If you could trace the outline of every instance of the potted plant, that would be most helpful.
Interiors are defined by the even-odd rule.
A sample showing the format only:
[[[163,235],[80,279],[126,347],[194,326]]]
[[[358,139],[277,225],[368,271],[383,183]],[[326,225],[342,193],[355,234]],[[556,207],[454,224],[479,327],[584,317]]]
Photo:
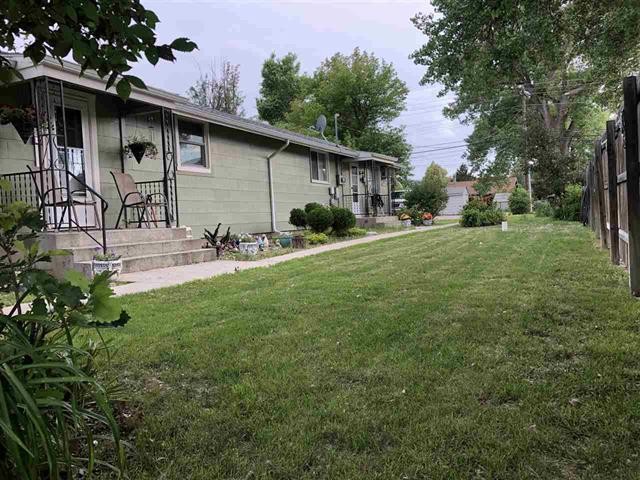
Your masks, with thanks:
[[[132,136],[127,139],[127,144],[124,148],[125,154],[133,156],[140,165],[142,159],[145,155],[151,158],[155,158],[158,152],[156,145],[145,137],[137,136]]]
[[[259,246],[257,240],[252,236],[244,233],[240,235],[238,247],[241,253],[246,253],[252,255],[258,254]]]
[[[112,252],[102,253],[99,252],[94,255],[92,261],[92,271],[94,276],[106,271],[113,272],[113,277],[118,278],[122,270],[123,266],[121,256]]]
[[[411,216],[407,213],[405,212],[400,214],[398,218],[399,218],[403,227],[409,227],[412,225],[412,221]]]
[[[30,107],[16,107],[8,105],[0,105],[0,125],[12,124],[23,141],[26,144],[33,133],[36,123],[36,119],[35,110]]]
[[[422,216],[422,221],[423,225],[427,226],[431,226],[433,223],[433,215],[429,212],[425,212]]]
[[[292,243],[292,238],[289,234],[286,234],[282,235],[277,239],[279,244],[282,248],[287,248],[291,247]]]

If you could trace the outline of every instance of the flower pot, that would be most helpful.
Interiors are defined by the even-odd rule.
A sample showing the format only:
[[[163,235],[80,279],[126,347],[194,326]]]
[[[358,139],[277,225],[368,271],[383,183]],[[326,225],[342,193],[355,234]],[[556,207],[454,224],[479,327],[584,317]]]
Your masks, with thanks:
[[[239,245],[239,252],[244,253],[252,255],[256,255],[258,253],[259,245],[258,247],[258,242],[240,242]]]
[[[33,134],[34,124],[32,121],[23,119],[12,119],[10,122],[14,127],[22,140],[26,144],[29,140]]]
[[[138,164],[140,164],[142,159],[144,156],[146,152],[146,146],[143,144],[137,143],[133,143],[129,145],[129,149],[132,154],[136,160]]]
[[[102,273],[106,271],[115,272],[112,277],[116,279],[118,278],[123,268],[122,259],[115,260],[92,260],[92,271],[94,276]]]
[[[401,220],[401,223],[403,227],[410,227],[412,225],[412,221],[410,219],[408,220]]]
[[[423,225],[426,226],[431,226],[433,224],[433,220],[425,220],[427,219],[423,220]]]
[[[282,248],[287,248],[291,247],[292,243],[292,238],[290,237],[280,237],[279,239],[279,243]]]

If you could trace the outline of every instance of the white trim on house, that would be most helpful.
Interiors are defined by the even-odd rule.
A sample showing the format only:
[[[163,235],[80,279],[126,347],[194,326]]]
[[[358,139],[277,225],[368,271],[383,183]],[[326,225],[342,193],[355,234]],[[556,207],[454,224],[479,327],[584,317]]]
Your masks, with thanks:
[[[209,132],[209,123],[187,117],[176,115],[175,120],[176,127],[175,130],[175,144],[176,168],[179,173],[206,174],[211,174],[211,158]],[[179,126],[179,122],[181,118],[192,123],[197,123],[203,126],[205,163],[203,166],[197,165],[182,165],[180,157],[180,147]]]
[[[310,177],[311,183],[327,185],[331,184],[330,183],[330,157],[328,153],[320,151],[314,149],[310,149],[309,154],[309,159]],[[319,161],[320,155],[324,157],[325,166],[326,174],[326,180],[320,179],[320,168]],[[311,156],[315,153],[317,156],[317,165],[318,169],[316,172],[319,178],[315,179],[314,178],[313,164]]]

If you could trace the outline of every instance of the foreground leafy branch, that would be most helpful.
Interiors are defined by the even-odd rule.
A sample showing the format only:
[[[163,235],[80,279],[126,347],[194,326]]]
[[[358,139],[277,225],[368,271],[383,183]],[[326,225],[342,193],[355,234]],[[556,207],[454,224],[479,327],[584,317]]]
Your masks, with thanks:
[[[21,202],[0,206],[0,294],[11,299],[0,316],[0,478],[49,479],[88,478],[96,468],[109,468],[121,475],[124,467],[123,446],[109,400],[115,385],[102,383],[97,379],[96,358],[108,349],[104,341],[96,343],[86,335],[79,335],[80,330],[122,326],[130,319],[113,296],[107,273],[90,280],[77,271],[68,271],[65,280],[59,280],[37,267],[63,252],[41,252],[36,236],[44,225],[38,211]],[[97,437],[108,440],[107,460],[99,458],[94,442]],[[31,303],[30,308],[24,308],[23,304],[28,299]]]

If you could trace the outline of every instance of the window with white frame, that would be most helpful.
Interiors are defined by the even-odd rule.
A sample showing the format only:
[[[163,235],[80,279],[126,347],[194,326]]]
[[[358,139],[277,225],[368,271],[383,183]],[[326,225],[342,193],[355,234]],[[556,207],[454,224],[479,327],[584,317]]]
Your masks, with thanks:
[[[310,156],[311,178],[312,182],[317,182],[328,183],[329,173],[329,167],[328,154],[326,153],[311,151]]]
[[[181,167],[186,167],[207,168],[207,156],[206,139],[207,129],[205,124],[183,119],[178,119],[179,162]]]

